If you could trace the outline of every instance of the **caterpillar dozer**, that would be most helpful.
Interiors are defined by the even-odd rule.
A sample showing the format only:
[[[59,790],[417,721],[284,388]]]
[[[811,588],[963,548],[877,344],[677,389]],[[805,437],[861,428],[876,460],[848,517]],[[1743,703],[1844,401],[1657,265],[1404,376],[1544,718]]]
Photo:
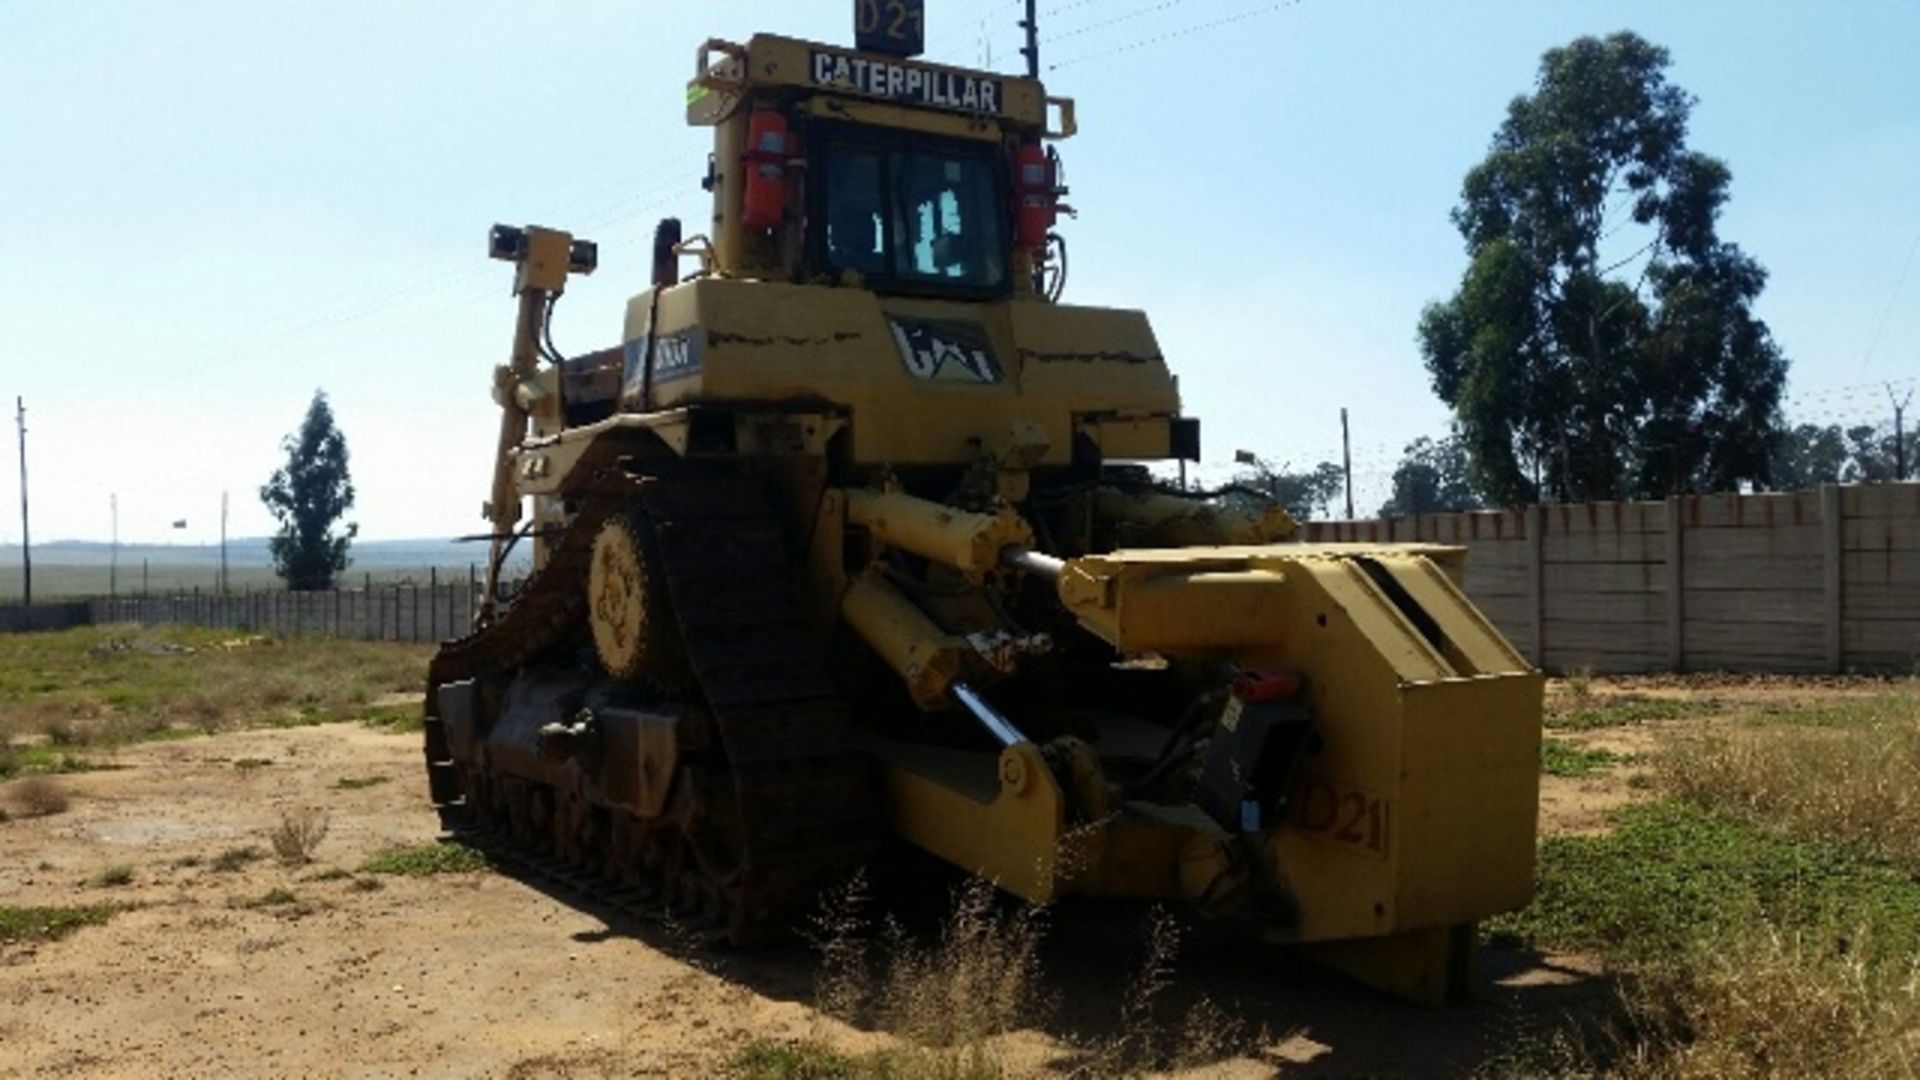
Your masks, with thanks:
[[[1542,680],[1462,594],[1463,551],[1443,546],[1303,543],[1289,514],[1254,494],[1196,492],[1162,478],[1173,463],[1199,460],[1199,422],[1182,414],[1175,379],[1143,312],[1065,303],[1059,143],[1076,133],[1075,106],[1035,80],[765,34],[699,46],[686,119],[712,130],[712,220],[700,236],[660,223],[649,286],[628,302],[619,346],[569,358],[553,350],[550,319],[570,277],[595,271],[595,245],[552,228],[495,226],[489,254],[514,265],[516,336],[492,386],[503,419],[487,517],[493,528],[486,599],[469,635],[443,644],[430,664],[424,742],[431,795],[450,827],[501,833],[621,895],[636,895],[740,945],[783,934],[831,886],[903,840],[1031,902],[1105,896],[1178,902],[1402,996],[1438,1003],[1468,988],[1477,920],[1524,904],[1533,880]],[[509,583],[502,569],[516,543],[531,547],[530,573]]]

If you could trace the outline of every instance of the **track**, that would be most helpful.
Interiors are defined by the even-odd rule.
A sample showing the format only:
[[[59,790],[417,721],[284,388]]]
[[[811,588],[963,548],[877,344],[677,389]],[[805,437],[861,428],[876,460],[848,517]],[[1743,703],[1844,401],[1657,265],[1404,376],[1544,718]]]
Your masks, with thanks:
[[[450,829],[481,829],[534,851],[523,863],[580,888],[583,874],[609,882],[603,898],[616,903],[636,896],[742,944],[780,935],[795,912],[826,886],[864,862],[877,847],[880,830],[871,765],[851,744],[846,707],[825,669],[818,643],[804,616],[786,537],[759,479],[716,470],[636,477],[616,468],[596,483],[546,564],[509,608],[475,634],[444,644],[429,666],[424,747],[432,796]],[[650,526],[697,689],[690,701],[708,721],[714,745],[708,752],[683,754],[666,813],[654,820],[587,803],[574,792],[453,760],[437,711],[437,689],[452,680],[508,676],[529,663],[576,649],[585,631],[588,571],[595,533],[611,516],[637,512]],[[556,860],[571,872],[553,875]]]

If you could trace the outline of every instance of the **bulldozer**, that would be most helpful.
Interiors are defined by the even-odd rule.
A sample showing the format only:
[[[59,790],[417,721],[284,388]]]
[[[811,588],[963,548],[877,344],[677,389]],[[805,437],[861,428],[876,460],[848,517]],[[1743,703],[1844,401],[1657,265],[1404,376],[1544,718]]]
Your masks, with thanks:
[[[596,245],[553,228],[495,226],[488,254],[513,265],[518,311],[510,358],[493,373],[502,422],[490,498],[486,595],[471,631],[431,659],[424,726],[428,787],[449,828],[501,836],[739,946],[782,936],[838,881],[909,844],[1036,905],[1075,897],[1167,902],[1289,948],[1392,994],[1435,1004],[1470,991],[1477,921],[1526,903],[1533,883],[1543,680],[1463,594],[1464,551],[1443,545],[1304,543],[1297,520],[1259,491],[1195,491],[1169,472],[1200,457],[1200,422],[1182,414],[1176,380],[1142,311],[1066,303],[1062,144],[1077,132],[1075,105],[1031,78],[929,63],[864,28],[858,49],[769,35],[700,44],[685,104],[688,123],[712,129],[710,224],[694,236],[670,218],[655,231],[650,286],[628,300],[618,346],[569,357],[553,348],[552,313],[570,278],[596,271]],[[506,580],[520,544],[531,549],[526,575]]]

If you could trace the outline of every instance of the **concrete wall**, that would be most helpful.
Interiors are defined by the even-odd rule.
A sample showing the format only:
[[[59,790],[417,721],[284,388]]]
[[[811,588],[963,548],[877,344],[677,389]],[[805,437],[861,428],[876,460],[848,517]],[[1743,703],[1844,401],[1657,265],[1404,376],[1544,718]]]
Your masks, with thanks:
[[[1439,514],[1380,521],[1308,523],[1307,540],[1423,540],[1467,546],[1467,592],[1523,652],[1549,671],[1588,667],[1598,672],[1714,670],[1793,672],[1913,672],[1920,657],[1920,483],[1828,487],[1816,492],[1678,497],[1664,501],[1557,505],[1519,510]]]

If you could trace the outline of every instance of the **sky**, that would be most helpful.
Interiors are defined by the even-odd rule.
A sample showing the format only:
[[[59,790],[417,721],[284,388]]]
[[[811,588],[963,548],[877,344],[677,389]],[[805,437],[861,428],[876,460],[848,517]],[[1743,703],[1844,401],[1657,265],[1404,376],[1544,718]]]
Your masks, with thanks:
[[[573,353],[617,343],[625,299],[646,285],[648,237],[662,215],[699,223],[709,210],[698,183],[711,132],[685,127],[681,103],[699,41],[767,31],[848,44],[853,22],[845,0],[526,3],[0,0],[0,394],[26,399],[34,539],[108,538],[115,495],[121,540],[203,542],[218,538],[221,492],[231,493],[231,536],[272,531],[257,494],[316,388],[326,390],[350,446],[362,537],[415,539],[478,531],[498,421],[488,385],[511,340],[510,268],[485,259],[484,235],[493,222],[550,224],[600,242],[600,271],[571,285],[557,312],[555,343]],[[1296,0],[1040,0],[1043,74],[1050,92],[1077,99],[1081,134],[1061,145],[1072,190],[1070,302],[1144,308],[1180,381],[1186,414],[1202,417],[1208,470],[1223,471],[1240,448],[1301,468],[1340,454],[1339,409],[1352,414],[1357,510],[1377,508],[1403,444],[1447,429],[1413,340],[1420,308],[1456,287],[1466,256],[1447,215],[1512,97],[1530,88],[1542,51],[1581,36],[1630,28],[1672,51],[1671,79],[1697,96],[1690,145],[1727,161],[1734,176],[1721,230],[1772,272],[1758,309],[1791,361],[1789,420],[1887,422],[1886,382],[1911,389],[1920,363],[1920,2],[1848,3]],[[1019,0],[928,0],[928,59],[1017,71]],[[0,480],[0,545],[20,540],[12,431]]]

